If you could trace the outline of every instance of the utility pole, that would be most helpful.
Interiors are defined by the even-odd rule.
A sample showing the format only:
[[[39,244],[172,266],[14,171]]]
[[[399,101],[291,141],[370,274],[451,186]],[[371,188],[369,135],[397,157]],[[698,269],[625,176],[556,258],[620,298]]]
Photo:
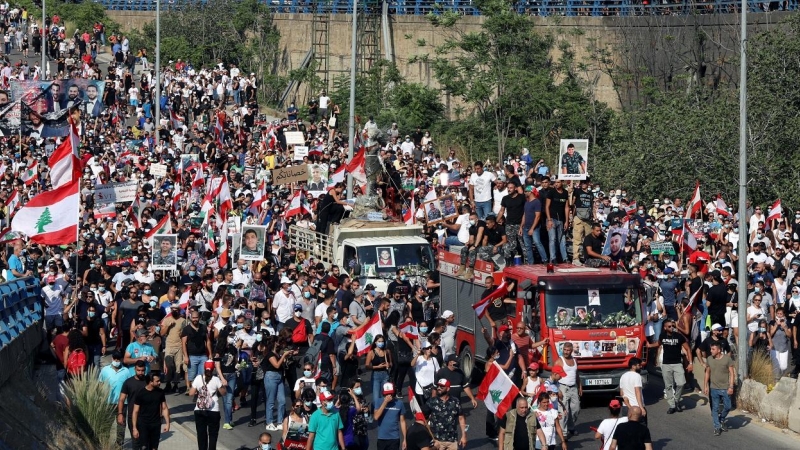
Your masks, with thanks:
[[[160,83],[160,4],[160,0],[156,0],[156,32],[155,65],[155,92],[154,99],[150,99],[154,102],[155,110],[155,124],[154,149],[157,150],[160,143],[160,118],[161,114],[160,107],[161,88]]]
[[[740,103],[739,132],[739,208],[738,206],[740,238],[738,242],[738,262],[737,266],[738,278],[737,294],[738,304],[738,320],[737,353],[739,382],[742,383],[748,375],[747,356],[748,347],[746,337],[748,332],[746,320],[747,302],[748,297],[747,286],[748,275],[747,268],[747,228],[748,224],[746,203],[747,195],[747,66],[746,53],[747,31],[747,0],[742,0],[741,5],[740,71],[739,99]]]
[[[351,51],[350,86],[349,107],[349,122],[348,129],[349,133],[348,148],[348,161],[352,160],[354,155],[355,135],[355,100],[356,78],[357,50],[357,22],[358,0],[353,0],[352,36]],[[353,179],[352,175],[348,173],[347,180],[347,199],[353,199]]]

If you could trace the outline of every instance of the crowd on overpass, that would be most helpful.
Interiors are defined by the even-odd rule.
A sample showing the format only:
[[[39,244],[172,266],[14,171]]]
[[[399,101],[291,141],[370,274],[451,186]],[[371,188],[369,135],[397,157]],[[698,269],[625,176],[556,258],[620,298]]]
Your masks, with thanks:
[[[365,430],[376,427],[379,448],[452,448],[485,436],[465,430],[462,410],[479,403],[459,367],[454,338],[459,318],[451,311],[438,309],[439,273],[434,269],[419,286],[410,284],[401,268],[384,293],[350,275],[348,267],[329,266],[287,244],[290,225],[326,231],[349,211],[342,167],[356,178],[352,196],[362,196],[364,164],[348,157],[348,138],[342,131],[340,108],[323,92],[301,107],[290,105],[284,118],[270,122],[261,114],[255,77],[226,62],[203,68],[178,59],[162,69],[161,92],[156,92],[144,52],[137,63],[117,54],[131,53],[124,37],[110,37],[106,48],[100,29],[78,35],[75,56],[91,55],[75,70],[57,70],[56,77],[105,79],[109,96],[98,111],[67,102],[71,132],[50,138],[30,133],[3,136],[0,188],[4,280],[30,276],[42,281],[46,329],[59,375],[65,382],[91,366],[102,367],[100,377],[111,386],[119,445],[127,432],[144,448],[156,448],[163,419],[169,425],[164,394],[196,396],[195,423],[200,449],[214,448],[219,436],[242,426],[262,426],[268,434],[260,443],[298,440],[320,448],[369,448]],[[461,253],[460,276],[469,279],[477,258],[498,267],[526,264],[609,266],[641,274],[648,297],[645,307],[649,345],[660,348],[661,364],[669,369],[668,412],[680,412],[684,383],[703,391],[724,406],[731,393],[719,386],[718,359],[727,362],[736,339],[746,339],[752,354],[761,352],[774,363],[774,376],[797,375],[800,292],[800,217],[752,204],[744,211],[730,211],[715,198],[702,203],[699,188],[688,204],[674,197],[645,201],[624,188],[603,186],[591,180],[565,181],[559,175],[587,169],[569,146],[554,168],[521,148],[502,161],[459,161],[455,152],[438,147],[435,136],[422,129],[406,130],[371,120],[359,127],[359,140],[376,152],[381,165],[376,184],[390,221],[422,223],[432,247]],[[488,309],[494,325],[485,332],[491,354],[517,384],[524,397],[503,418],[487,420],[485,434],[499,445],[520,447],[515,426],[524,426],[540,447],[567,446],[580,416],[579,364],[567,345],[551,373],[543,375],[535,355],[534,324],[510,321],[501,300]],[[630,418],[623,434],[600,424],[598,434],[608,448],[643,448],[649,436],[636,358],[618,401],[610,403],[611,414]],[[56,202],[34,225],[15,223],[60,187],[53,154],[65,145],[74,151],[79,210],[59,210]],[[307,181],[275,183],[279,170],[305,164],[315,167]],[[254,258],[234,243],[245,240],[243,226],[265,227]],[[76,237],[50,233],[49,223],[68,223],[75,216]],[[737,286],[735,273],[739,257],[748,259],[748,286]],[[737,329],[736,305],[747,298],[747,331]],[[450,196],[439,217],[419,205]],[[125,195],[123,185],[133,190],[125,200],[104,204],[102,194]],[[714,432],[725,430],[725,412],[713,416]],[[72,46],[57,44],[55,58],[67,60]],[[28,79],[25,70],[11,70],[5,81]],[[296,155],[291,143],[298,135],[307,153]],[[748,255],[737,255],[738,240],[747,240]],[[115,54],[102,64],[91,51]],[[153,102],[161,104],[162,117],[157,125]],[[14,27],[31,27],[20,15]],[[369,329],[379,316],[381,330]],[[11,57],[25,55],[14,46]]]

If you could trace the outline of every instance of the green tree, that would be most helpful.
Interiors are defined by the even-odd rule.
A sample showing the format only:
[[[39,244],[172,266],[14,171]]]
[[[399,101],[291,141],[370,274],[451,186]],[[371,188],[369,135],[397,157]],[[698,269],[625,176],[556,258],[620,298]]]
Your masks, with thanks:
[[[485,18],[479,32],[467,32],[458,27],[458,16],[452,13],[430,14],[429,20],[446,35],[445,43],[435,48],[431,60],[435,77],[445,92],[463,101],[470,115],[474,117],[473,126],[466,130],[478,147],[474,150],[480,158],[488,155],[491,147],[495,147],[495,155],[499,159],[510,153],[518,153],[520,142],[530,147],[533,153],[551,154],[554,160],[560,138],[592,138],[595,144],[604,134],[608,115],[602,114],[604,122],[600,128],[591,123],[585,111],[590,103],[583,87],[574,74],[567,71],[571,66],[552,61],[550,54],[555,42],[553,36],[536,33],[531,17],[515,13],[511,0],[477,0],[474,4]]]
[[[35,225],[37,228],[37,233],[44,233],[45,231],[44,227],[47,225],[52,223],[52,219],[51,214],[48,207],[46,207],[43,212],[38,219]]]

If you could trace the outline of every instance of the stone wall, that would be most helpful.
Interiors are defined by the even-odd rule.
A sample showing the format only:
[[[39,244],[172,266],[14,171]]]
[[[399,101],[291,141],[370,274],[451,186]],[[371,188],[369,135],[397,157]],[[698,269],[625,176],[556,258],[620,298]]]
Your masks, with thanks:
[[[618,109],[637,100],[641,94],[641,80],[650,75],[659,83],[719,83],[722,79],[738,79],[739,15],[734,14],[714,15],[619,17],[535,17],[535,24],[541,32],[553,34],[557,39],[569,42],[578,62],[586,63],[586,68],[580,75],[591,82],[596,98]],[[443,30],[434,28],[423,16],[397,15],[390,17],[391,40],[395,62],[403,76],[410,81],[436,85],[430,65],[420,60],[410,63],[414,58],[432,52],[432,48],[444,42],[447,36]],[[280,32],[283,55],[280,71],[284,73],[299,67],[310,48],[312,37],[312,16],[301,14],[275,14],[275,23]],[[349,73],[352,17],[347,15],[331,15],[329,31],[330,55],[329,60],[330,80],[340,73]],[[123,30],[135,29],[154,18],[154,12],[124,11],[107,11],[110,17],[122,25]],[[749,33],[755,33],[773,26],[789,12],[748,14]],[[608,74],[608,67],[597,63],[592,48],[606,50],[617,67],[633,74],[613,80]],[[467,16],[462,19],[460,26],[463,31],[478,31],[483,20],[480,16]],[[383,39],[379,38],[382,54],[386,55]],[[556,48],[553,53],[554,59],[561,54]],[[423,48],[417,44],[423,40],[427,44]],[[444,98],[445,104],[450,105],[450,99]]]

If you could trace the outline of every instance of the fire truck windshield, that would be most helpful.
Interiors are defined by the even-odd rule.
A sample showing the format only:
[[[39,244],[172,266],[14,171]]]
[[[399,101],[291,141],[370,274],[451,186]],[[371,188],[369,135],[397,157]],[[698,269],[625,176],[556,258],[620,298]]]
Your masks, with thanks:
[[[548,327],[555,328],[613,328],[637,325],[642,324],[642,314],[638,287],[622,288],[616,289],[545,290],[545,297],[546,314]]]

